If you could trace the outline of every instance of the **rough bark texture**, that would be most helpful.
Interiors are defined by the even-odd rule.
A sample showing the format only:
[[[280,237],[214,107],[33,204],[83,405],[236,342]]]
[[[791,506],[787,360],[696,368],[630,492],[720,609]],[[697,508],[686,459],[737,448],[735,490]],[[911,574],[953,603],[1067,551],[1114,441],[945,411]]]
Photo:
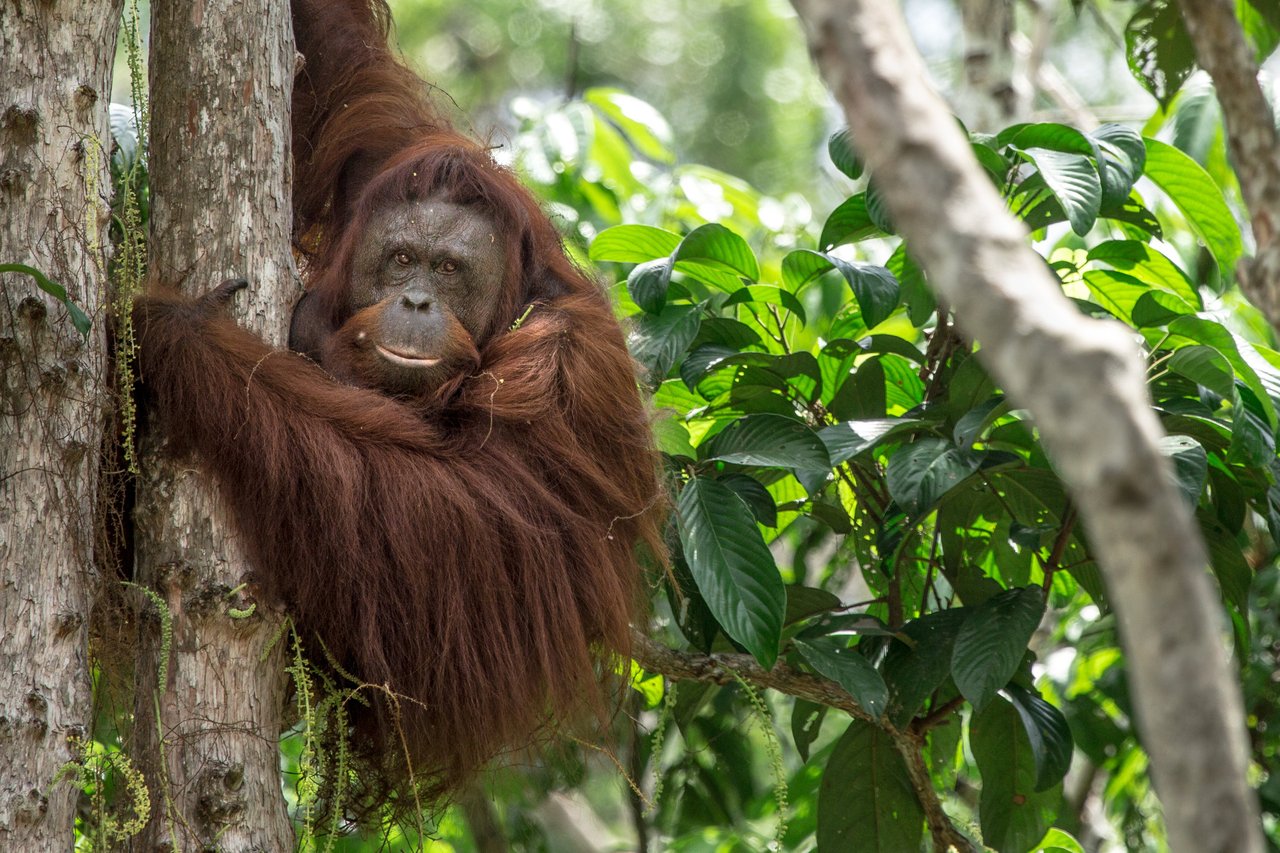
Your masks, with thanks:
[[[262,602],[245,617],[253,602],[249,568],[212,485],[189,466],[166,459],[156,437],[144,435],[137,518],[138,579],[163,597],[174,626],[165,683],[157,686],[157,675],[165,665],[156,609],[145,602],[134,749],[145,762],[154,813],[136,848],[150,851],[166,841],[178,850],[272,851],[293,849],[293,837],[280,787],[278,742],[286,683],[282,666],[283,640],[264,655],[282,619]],[[248,296],[240,296],[239,316],[249,327],[278,345],[285,340],[290,308],[298,293],[289,247],[290,219],[288,193],[289,100],[295,59],[288,4],[280,0],[191,2],[153,2],[151,54],[151,184],[154,195],[150,263],[151,277],[199,294],[233,274],[253,281]]]
[[[1244,261],[1237,271],[1242,289],[1276,329],[1280,331],[1280,141],[1269,104],[1258,83],[1259,67],[1236,16],[1233,0],[1185,0],[1180,5],[1200,63],[1212,76],[1226,127],[1231,157],[1249,213],[1256,244],[1255,258]]]
[[[855,142],[883,192],[891,214],[938,292],[954,309],[959,328],[982,343],[979,355],[997,381],[1033,415],[1059,471],[1078,504],[1118,614],[1139,721],[1165,811],[1172,849],[1189,853],[1248,853],[1262,850],[1256,801],[1246,782],[1247,753],[1240,694],[1229,667],[1219,596],[1206,575],[1207,558],[1193,519],[1172,484],[1156,445],[1160,430],[1145,389],[1143,362],[1130,334],[1117,324],[1087,320],[1070,304],[976,162],[946,107],[931,88],[896,5],[875,0],[795,0],[819,65],[848,118]]]
[[[119,14],[116,0],[65,0],[61,2],[6,4],[0,14],[0,262],[32,266],[60,283],[95,321],[87,341],[74,329],[65,308],[21,274],[0,275],[0,849],[19,851],[70,849],[78,785],[56,779],[62,766],[79,755],[74,741],[90,732],[92,713],[86,654],[88,613],[97,581],[92,565],[94,497],[105,399],[105,252],[109,194],[107,96]]]

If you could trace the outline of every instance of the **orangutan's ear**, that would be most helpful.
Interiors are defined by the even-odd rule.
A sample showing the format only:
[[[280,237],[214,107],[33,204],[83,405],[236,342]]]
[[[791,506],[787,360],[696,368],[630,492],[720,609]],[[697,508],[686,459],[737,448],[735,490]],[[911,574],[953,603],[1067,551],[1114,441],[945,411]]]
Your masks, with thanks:
[[[292,315],[288,344],[289,348],[318,362],[323,344],[333,334],[333,329],[321,310],[320,301],[310,292],[306,292],[295,306]]]

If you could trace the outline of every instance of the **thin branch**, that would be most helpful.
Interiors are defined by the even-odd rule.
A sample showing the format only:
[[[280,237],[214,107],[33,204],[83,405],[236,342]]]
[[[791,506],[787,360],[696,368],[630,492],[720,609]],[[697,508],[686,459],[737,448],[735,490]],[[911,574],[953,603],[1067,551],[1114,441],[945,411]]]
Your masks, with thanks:
[[[921,751],[923,739],[915,733],[899,729],[887,721],[873,717],[846,691],[834,682],[816,675],[801,672],[780,661],[767,671],[750,655],[738,653],[701,654],[676,650],[655,641],[637,631],[633,631],[631,652],[634,660],[648,672],[661,673],[664,677],[723,685],[744,681],[755,687],[766,687],[788,695],[844,711],[856,719],[872,723],[889,735],[906,763],[915,793],[924,812],[937,851],[953,847],[960,853],[970,853],[976,849],[954,826],[946,814],[923,759]]]

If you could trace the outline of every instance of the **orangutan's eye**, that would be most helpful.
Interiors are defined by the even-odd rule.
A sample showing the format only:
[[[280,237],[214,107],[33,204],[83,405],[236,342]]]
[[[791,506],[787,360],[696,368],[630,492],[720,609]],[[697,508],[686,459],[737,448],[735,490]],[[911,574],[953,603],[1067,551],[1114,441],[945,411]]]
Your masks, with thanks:
[[[404,251],[398,251],[393,255],[393,259],[399,266],[408,266],[412,263],[412,259],[408,253]]]
[[[445,259],[438,264],[436,268],[440,273],[447,275],[451,275],[455,273],[459,270],[460,266],[458,262],[452,259]]]

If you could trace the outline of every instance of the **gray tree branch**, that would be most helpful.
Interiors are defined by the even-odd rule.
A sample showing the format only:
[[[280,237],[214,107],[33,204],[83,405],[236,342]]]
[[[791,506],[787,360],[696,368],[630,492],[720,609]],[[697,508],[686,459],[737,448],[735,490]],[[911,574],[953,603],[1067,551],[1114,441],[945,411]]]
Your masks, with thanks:
[[[855,144],[876,178],[892,217],[938,294],[952,306],[961,331],[982,343],[978,355],[1009,395],[1030,412],[1077,506],[1105,575],[1120,625],[1141,730],[1164,806],[1172,849],[1189,853],[1251,853],[1263,850],[1256,802],[1245,777],[1248,760],[1240,692],[1230,666],[1219,597],[1206,572],[1208,560],[1191,514],[1174,487],[1156,444],[1161,432],[1146,391],[1142,358],[1132,335],[1120,325],[1087,319],[1066,299],[1053,276],[974,159],[968,143],[931,85],[896,5],[876,0],[793,0],[807,27],[815,59],[847,117]]]

